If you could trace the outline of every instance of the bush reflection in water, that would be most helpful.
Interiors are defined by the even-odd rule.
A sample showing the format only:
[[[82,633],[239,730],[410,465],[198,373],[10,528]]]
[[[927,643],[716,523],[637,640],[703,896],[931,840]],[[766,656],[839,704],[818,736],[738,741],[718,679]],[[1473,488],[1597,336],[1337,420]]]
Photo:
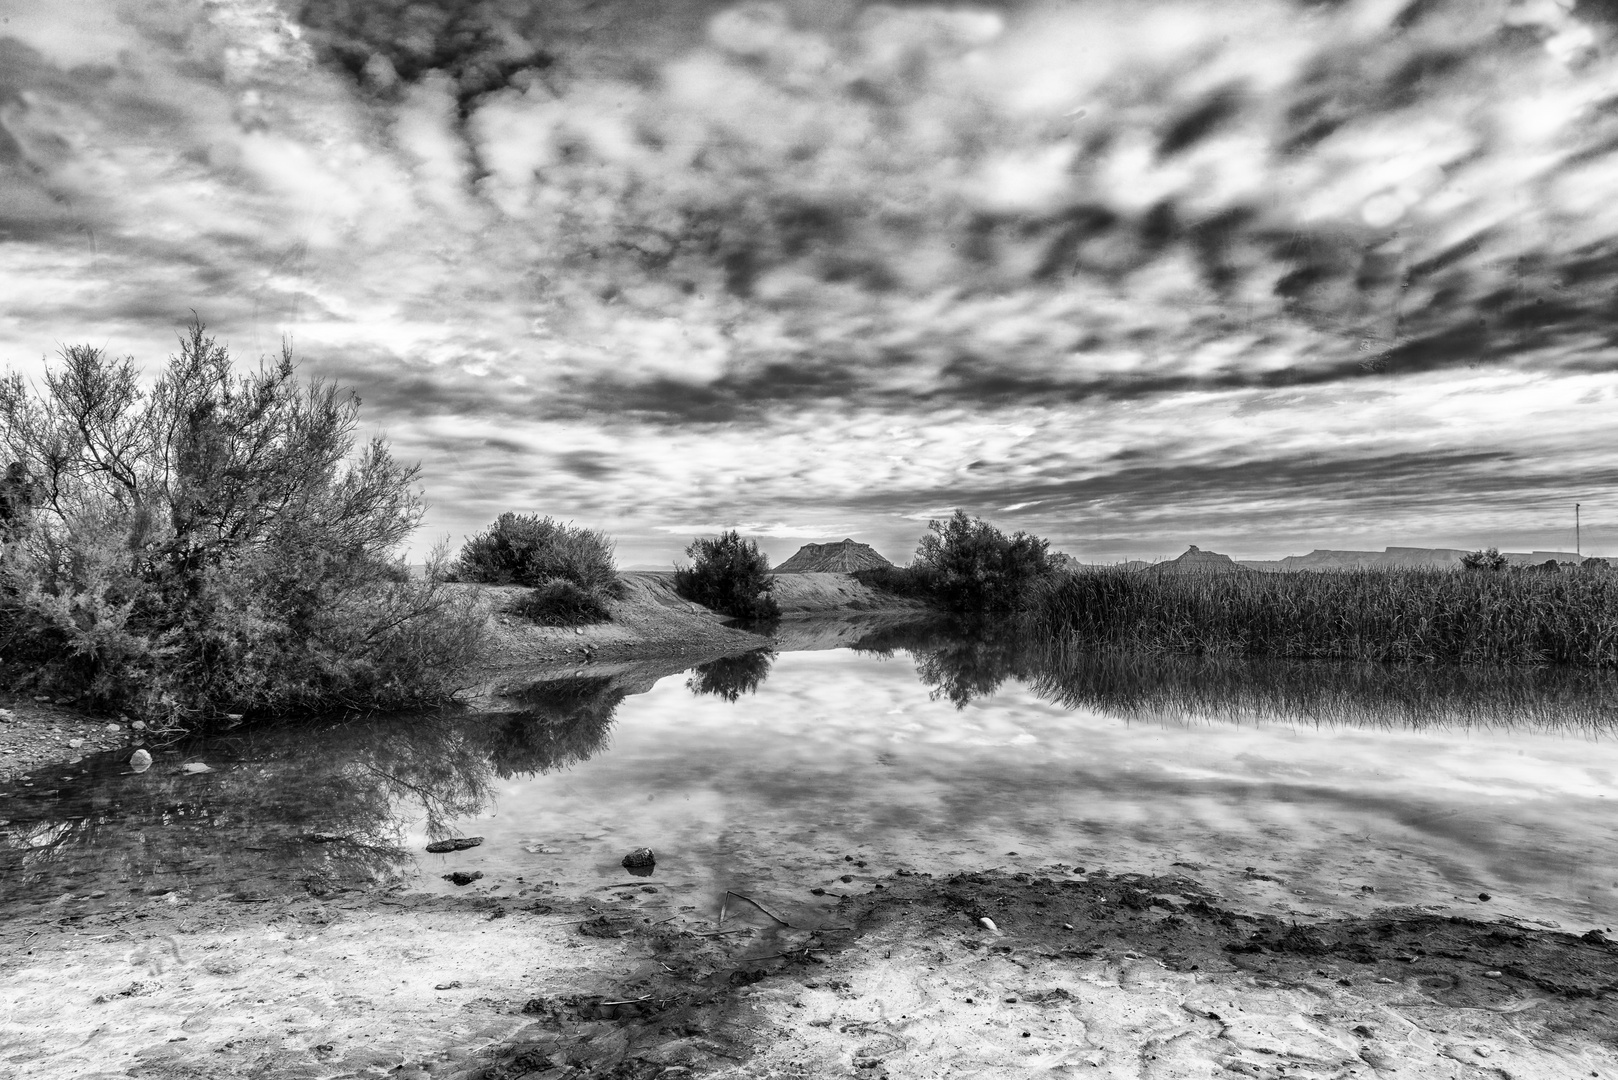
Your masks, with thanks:
[[[1415,728],[1437,725],[1611,729],[1618,720],[1618,671],[1560,666],[1382,664],[1341,661],[1240,660],[1085,649],[1050,641],[934,623],[895,628],[860,639],[855,648],[885,656],[908,651],[932,697],[949,700],[959,708],[994,694],[1009,678],[1023,683],[1043,699],[1067,709],[1087,708],[1126,718],[1203,718],[1232,721],[1269,719],[1312,724]]]
[[[777,654],[773,649],[760,649],[737,655],[723,657],[697,666],[686,679],[686,687],[696,696],[711,695],[731,703],[737,702],[743,693],[754,693],[767,677]]]
[[[543,682],[513,694],[513,711],[459,716],[390,717],[322,726],[274,728],[177,746],[144,774],[131,774],[125,751],[39,772],[31,787],[0,788],[0,904],[54,902],[99,892],[109,904],[138,893],[227,894],[246,899],[307,889],[311,894],[398,878],[411,862],[405,835],[414,825],[434,839],[447,835],[450,822],[476,816],[492,805],[495,782],[572,767],[605,749],[625,686],[604,676]],[[1145,719],[1281,720],[1290,723],[1384,727],[1470,726],[1610,730],[1618,713],[1618,673],[1591,669],[1220,660],[1086,651],[934,623],[881,630],[858,640],[858,650],[881,655],[909,654],[930,694],[962,708],[992,695],[1012,678],[1053,704]],[[689,690],[734,704],[765,682],[776,654],[766,649],[701,665],[686,677]],[[205,762],[215,771],[187,774],[187,762]]]
[[[430,839],[448,835],[448,822],[478,814],[491,805],[494,781],[570,767],[603,749],[623,691],[606,678],[541,683],[513,695],[519,710],[461,717],[433,715],[259,730],[237,737],[180,744],[142,775],[129,771],[126,752],[95,757],[34,776],[34,787],[0,791],[0,905],[105,892],[105,902],[170,891],[251,898],[307,889],[312,895],[396,879],[412,861],[404,836],[412,821],[422,823]],[[214,771],[187,774],[182,763],[206,762]]]

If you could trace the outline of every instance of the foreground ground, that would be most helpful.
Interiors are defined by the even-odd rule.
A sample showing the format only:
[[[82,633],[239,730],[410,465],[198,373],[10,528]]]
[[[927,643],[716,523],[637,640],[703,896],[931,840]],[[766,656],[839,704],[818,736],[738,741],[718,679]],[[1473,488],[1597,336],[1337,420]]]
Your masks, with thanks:
[[[1441,1078],[1618,1077],[1618,952],[1600,932],[1578,936],[1507,919],[1481,923],[1432,909],[1388,908],[1337,918],[1277,914],[1266,875],[1154,864],[1140,851],[1115,851],[1116,865],[1150,866],[1152,875],[1120,875],[1068,866],[932,877],[914,872],[901,852],[828,857],[818,876],[747,894],[700,895],[661,874],[622,880],[585,895],[563,895],[550,882],[492,877],[448,887],[430,873],[406,886],[361,890],[285,880],[206,898],[177,879],[136,882],[107,865],[66,890],[13,901],[0,920],[0,1080],[427,1077],[485,1080],[683,1077],[1222,1077]],[[621,671],[649,681],[708,656],[760,647],[761,639],[677,598],[660,575],[635,575],[613,622],[579,632],[531,627],[502,616],[491,592],[502,652],[484,690],[554,670]],[[123,751],[147,735],[113,719],[79,717],[65,704],[22,699],[0,731],[12,775],[48,785],[55,768],[108,742]],[[844,581],[795,581],[792,604],[819,617],[787,624],[777,647],[836,647],[880,607]],[[311,834],[322,849],[345,838]]]
[[[1054,866],[1039,874],[980,873],[938,879],[897,870],[854,895],[802,890],[677,907],[648,879],[630,879],[597,898],[565,899],[520,879],[443,897],[403,891],[192,902],[175,892],[114,907],[65,898],[0,928],[0,1078],[444,1077],[479,1080],[675,1077],[1553,1077],[1618,1076],[1618,953],[1605,938],[1393,909],[1365,918],[1303,924],[1241,912],[1240,897],[1216,897],[1190,876],[1120,876]]]

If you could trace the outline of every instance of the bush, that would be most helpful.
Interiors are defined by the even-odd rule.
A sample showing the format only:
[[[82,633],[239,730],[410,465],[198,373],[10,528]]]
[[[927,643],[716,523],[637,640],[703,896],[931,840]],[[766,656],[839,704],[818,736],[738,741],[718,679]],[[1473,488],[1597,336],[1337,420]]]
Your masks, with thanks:
[[[572,626],[609,621],[610,613],[599,592],[584,588],[567,579],[555,578],[542,583],[511,606],[511,611],[540,625],[553,626]]]
[[[852,576],[864,586],[897,596],[925,600],[934,600],[938,590],[938,576],[928,566],[914,565],[905,567],[883,566],[853,571]]]
[[[319,380],[297,381],[290,350],[246,377],[234,374],[228,352],[193,323],[153,390],[142,392],[132,360],[116,361],[92,346],[69,347],[37,393],[15,372],[0,382],[0,445],[11,462],[4,485],[4,547],[0,554],[0,643],[6,683],[189,728],[221,714],[267,714],[332,709],[399,709],[447,703],[463,687],[484,646],[487,622],[468,601],[431,582],[411,582],[393,551],[419,524],[423,501],[413,488],[418,468],[399,465],[379,438],[354,455],[358,400]]]
[[[1468,569],[1494,571],[1504,569],[1507,565],[1508,559],[1495,547],[1468,552],[1462,555],[1461,560],[1462,567]]]
[[[547,516],[507,513],[501,515],[488,529],[467,541],[449,573],[454,580],[502,585],[517,584],[538,587],[551,580],[562,580],[603,595],[615,595],[619,587],[614,561],[615,544],[603,532],[561,523]]]
[[[733,529],[713,539],[696,539],[686,548],[686,555],[694,559],[693,566],[676,568],[675,589],[682,597],[737,618],[747,620],[765,620],[778,618],[781,612],[771,593],[775,582],[769,575],[769,561],[758,549],[755,541],[742,539]]]
[[[986,613],[1006,611],[1016,607],[1030,585],[1048,575],[1047,541],[1020,531],[1008,538],[992,525],[958,510],[947,523],[929,522],[930,535],[922,537],[913,568],[932,577],[934,596],[947,607],[963,612]]]

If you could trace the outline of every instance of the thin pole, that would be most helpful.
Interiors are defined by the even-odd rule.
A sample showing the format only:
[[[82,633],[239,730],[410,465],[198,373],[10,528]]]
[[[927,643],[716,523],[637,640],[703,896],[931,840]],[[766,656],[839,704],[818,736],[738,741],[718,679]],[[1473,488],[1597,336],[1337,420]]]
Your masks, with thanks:
[[[1580,503],[1575,503],[1576,529],[1576,555],[1582,559],[1582,555],[1580,531]]]

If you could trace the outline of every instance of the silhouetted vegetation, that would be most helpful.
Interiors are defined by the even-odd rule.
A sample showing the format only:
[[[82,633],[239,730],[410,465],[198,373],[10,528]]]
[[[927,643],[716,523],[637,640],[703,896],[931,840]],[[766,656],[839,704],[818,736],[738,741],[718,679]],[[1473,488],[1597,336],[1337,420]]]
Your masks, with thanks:
[[[556,521],[548,516],[507,512],[481,533],[468,539],[449,571],[454,580],[501,585],[523,585],[536,587],[553,580],[569,581],[583,589],[605,594],[617,588],[617,574],[614,562],[615,543],[602,532]]]
[[[508,610],[537,624],[551,626],[571,626],[602,622],[610,620],[610,611],[601,593],[583,588],[569,580],[557,578],[544,582],[511,604]]]
[[[1561,573],[1419,569],[1248,574],[1164,575],[1104,569],[1061,576],[1032,593],[1018,623],[1026,632],[1092,647],[1118,648],[1140,652],[1252,658],[1334,659],[1404,663],[1618,665],[1618,582],[1611,574],[1580,570]]]
[[[355,452],[358,398],[320,380],[298,381],[289,349],[243,377],[234,372],[228,352],[194,323],[153,389],[142,391],[134,364],[85,345],[66,348],[38,392],[14,372],[0,384],[0,444],[10,461],[3,493],[4,547],[0,554],[0,676],[10,688],[67,697],[181,728],[194,728],[219,715],[414,708],[453,701],[483,651],[487,623],[471,602],[433,581],[412,581],[394,552],[419,523],[423,504],[414,487],[418,468],[398,464],[381,438]]]
[[[1090,709],[1137,719],[1206,718],[1407,727],[1441,725],[1522,725],[1560,729],[1610,730],[1618,724],[1618,713],[1608,704],[1618,696],[1618,671],[1554,666],[1387,664],[1329,660],[1243,659],[1212,655],[1149,654],[1122,648],[1093,648],[1044,636],[1012,633],[1004,622],[991,635],[937,621],[889,628],[858,641],[854,648],[888,657],[903,649],[912,655],[919,680],[959,708],[1000,691],[1007,680],[1017,680],[1042,699],[1067,709]]]
[[[758,550],[755,540],[742,538],[733,529],[715,538],[697,538],[686,548],[686,555],[694,560],[691,566],[675,568],[675,589],[682,597],[737,618],[747,620],[767,620],[780,617],[780,610],[771,592],[774,586],[768,558]]]
[[[765,648],[733,656],[723,657],[697,666],[687,678],[686,687],[695,695],[713,695],[731,703],[737,702],[742,694],[755,692],[768,675],[776,655],[774,650]]]
[[[609,679],[596,677],[546,681],[511,695],[520,708],[498,724],[487,743],[492,768],[501,778],[544,773],[572,766],[593,756],[605,746],[616,709],[626,694]]]
[[[489,528],[467,540],[455,561],[447,568],[446,579],[485,584],[530,586],[533,591],[508,609],[542,625],[568,626],[605,621],[611,617],[607,600],[622,594],[614,562],[615,543],[603,532],[556,521],[552,517],[504,513]]]
[[[907,567],[877,568],[854,573],[862,584],[900,596],[924,599],[952,612],[982,616],[1001,615],[1018,607],[1028,589],[1053,571],[1047,555],[1048,541],[1020,531],[1009,537],[989,523],[957,510],[947,522],[930,521],[929,534],[921,538],[914,561]]]
[[[934,578],[934,593],[944,605],[959,612],[1006,612],[1019,604],[1028,588],[1047,574],[1047,541],[1020,531],[1009,538],[989,523],[958,510],[947,522],[930,521],[928,535],[921,538],[914,565]]]
[[[1466,569],[1495,571],[1505,569],[1508,563],[1507,557],[1494,547],[1464,553],[1461,558],[1461,566]]]

